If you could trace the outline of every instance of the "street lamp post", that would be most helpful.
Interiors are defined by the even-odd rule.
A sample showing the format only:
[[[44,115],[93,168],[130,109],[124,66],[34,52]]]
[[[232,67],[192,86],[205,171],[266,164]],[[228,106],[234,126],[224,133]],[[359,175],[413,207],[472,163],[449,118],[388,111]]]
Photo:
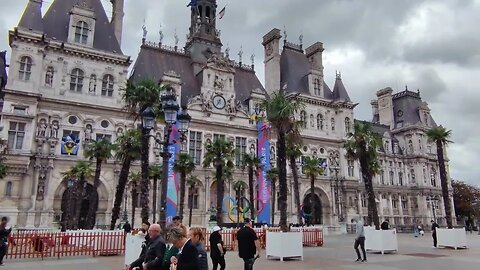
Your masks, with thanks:
[[[161,154],[163,161],[162,165],[163,169],[163,178],[161,182],[161,196],[160,201],[161,205],[160,209],[159,220],[161,226],[164,232],[166,231],[166,216],[167,194],[169,171],[169,160],[171,156],[169,149],[170,146],[175,144],[177,142],[170,140],[173,125],[176,124],[179,132],[181,135],[181,140],[184,140],[189,127],[189,124],[191,120],[191,116],[187,113],[187,109],[184,107],[179,115],[179,106],[177,103],[175,94],[173,88],[168,88],[166,94],[161,97],[162,109],[164,114],[165,124],[165,129],[163,141],[151,135],[147,135],[154,138],[157,144],[162,145],[162,152]],[[147,107],[142,114],[143,126],[149,130],[153,129],[156,121],[156,116],[152,108]]]
[[[436,213],[435,205],[438,200],[432,193],[428,196],[428,199],[430,203],[432,209],[433,217],[434,221],[437,222]]]

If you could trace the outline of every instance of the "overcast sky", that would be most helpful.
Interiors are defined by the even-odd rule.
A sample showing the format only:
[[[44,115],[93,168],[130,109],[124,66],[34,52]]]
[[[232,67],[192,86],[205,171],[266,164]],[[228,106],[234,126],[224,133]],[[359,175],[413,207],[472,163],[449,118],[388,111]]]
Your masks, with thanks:
[[[428,102],[436,122],[453,130],[453,142],[448,149],[452,177],[480,185],[480,92],[478,88],[480,73],[480,0],[266,0],[218,0],[219,10],[228,4],[225,17],[217,22],[222,34],[223,45],[230,47],[231,57],[238,60],[237,52],[243,46],[244,63],[250,63],[250,54],[256,54],[255,63],[258,76],[264,82],[262,36],[274,27],[287,31],[289,41],[298,43],[301,33],[306,46],[318,41],[325,43],[324,61],[326,82],[332,89],[336,70],[340,70],[345,85],[353,101],[360,103],[355,112],[355,118],[371,120],[370,100],[374,98],[377,90],[389,86],[397,92],[403,90],[407,84],[410,90],[420,89],[423,100]],[[160,25],[165,35],[164,43],[173,45],[175,29],[180,39],[180,45],[184,44],[190,21],[188,0],[126,0],[123,42],[122,46],[124,53],[135,58],[138,53],[142,34],[141,28],[145,20],[148,31],[148,40],[158,42]],[[16,26],[28,0],[0,0],[0,50],[8,48],[8,30]],[[107,12],[111,13],[110,0],[102,0]],[[53,0],[47,0],[44,5],[44,13]]]

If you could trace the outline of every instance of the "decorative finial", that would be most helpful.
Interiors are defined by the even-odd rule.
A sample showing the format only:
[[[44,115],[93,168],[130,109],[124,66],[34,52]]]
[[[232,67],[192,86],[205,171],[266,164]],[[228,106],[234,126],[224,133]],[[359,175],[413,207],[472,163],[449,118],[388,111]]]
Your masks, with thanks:
[[[301,35],[300,34],[299,39],[300,45],[303,45],[303,39],[304,37],[302,32]]]
[[[405,85],[405,91],[408,91],[408,85]]]
[[[417,89],[417,93],[420,97],[420,91],[421,90]]]
[[[287,41],[287,35],[288,37],[286,27],[284,24],[284,43],[288,42]]]
[[[143,26],[142,25],[143,35],[143,39],[146,40],[147,34],[148,33],[147,28],[145,24],[145,22]]]
[[[176,27],[175,29],[174,37],[175,41],[175,47],[178,47],[179,39],[178,37]]]
[[[162,25],[160,23],[159,38],[159,44],[163,44],[162,43],[164,36],[162,29]]]
[[[250,58],[250,59],[252,63],[253,64],[251,64],[253,68],[255,61],[255,54],[253,53]]]
[[[230,49],[228,43],[227,46],[225,50],[225,56],[228,60],[229,59],[229,55]]]
[[[336,79],[340,79],[341,81],[341,72],[338,70],[336,70]]]
[[[240,50],[238,54],[239,58],[239,63],[242,63],[243,50],[243,46],[242,47],[241,45]]]

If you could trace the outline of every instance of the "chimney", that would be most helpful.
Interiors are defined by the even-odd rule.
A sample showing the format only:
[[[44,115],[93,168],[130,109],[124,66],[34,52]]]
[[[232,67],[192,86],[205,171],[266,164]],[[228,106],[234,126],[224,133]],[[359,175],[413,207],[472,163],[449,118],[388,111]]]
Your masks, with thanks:
[[[390,126],[391,130],[392,129],[394,128],[394,124],[393,101],[392,92],[393,94],[393,89],[389,87],[377,91],[378,108],[379,118],[379,122],[380,124]]]
[[[122,38],[123,25],[124,11],[124,0],[111,0],[112,4],[112,19],[111,23],[114,29],[115,35],[118,41],[120,46],[121,46]]]
[[[305,51],[306,56],[309,61],[310,65],[308,80],[310,92],[313,95],[317,96],[324,97],[324,88],[323,83],[324,79],[323,72],[324,69],[323,64],[323,59],[322,59],[324,48],[322,42],[317,42],[312,45],[308,47]]]
[[[280,81],[280,41],[281,37],[279,28],[273,29],[263,37],[262,45],[264,46],[265,56],[264,64],[265,66],[265,85],[267,93],[270,94],[273,92],[281,90]]]
[[[379,113],[378,104],[378,100],[372,100],[370,104],[371,104],[372,108],[373,122],[374,123],[379,123]]]

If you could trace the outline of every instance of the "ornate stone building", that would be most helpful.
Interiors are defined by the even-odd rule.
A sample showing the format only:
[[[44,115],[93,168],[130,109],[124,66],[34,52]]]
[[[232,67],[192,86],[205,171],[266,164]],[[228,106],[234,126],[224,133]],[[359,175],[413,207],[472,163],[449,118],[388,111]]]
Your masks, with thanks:
[[[0,125],[5,127],[0,134],[8,143],[8,176],[0,181],[0,213],[12,216],[12,223],[21,226],[49,226],[61,220],[64,208],[62,201],[68,192],[68,183],[62,176],[77,160],[84,159],[83,150],[89,141],[102,137],[115,140],[119,134],[135,126],[124,110],[119,90],[126,82],[130,59],[120,51],[123,15],[123,1],[113,1],[112,21],[108,20],[100,0],[55,0],[43,17],[40,9],[42,0],[30,0],[18,26],[9,33],[12,54]],[[206,144],[220,137],[233,141],[236,149],[234,181],[226,183],[226,196],[236,198],[233,186],[237,181],[247,181],[247,174],[240,167],[243,154],[256,152],[257,131],[251,116],[258,112],[258,105],[269,93],[282,89],[302,100],[307,106],[297,117],[304,121],[302,154],[297,163],[301,175],[300,196],[305,208],[310,208],[310,184],[301,172],[301,162],[307,155],[322,158],[326,171],[316,182],[315,199],[317,206],[316,223],[335,225],[357,215],[365,215],[366,209],[358,163],[346,159],[342,144],[353,127],[355,103],[351,99],[338,73],[332,91],[325,82],[322,63],[323,44],[318,42],[304,49],[301,38],[298,45],[281,38],[281,31],[275,28],[263,37],[265,72],[265,88],[256,75],[253,55],[249,66],[245,64],[243,52],[238,52],[238,61],[232,60],[229,48],[224,48],[216,24],[217,5],[215,0],[198,0],[198,7],[191,7],[191,24],[185,46],[179,48],[178,37],[172,47],[162,44],[163,33],[159,43],[150,43],[144,38],[130,77],[136,81],[148,78],[172,84],[183,106],[187,106],[192,119],[188,140],[182,146],[194,159],[197,168],[195,173],[203,183],[192,193],[194,224],[206,224],[209,215],[206,210],[216,203],[216,188],[212,168],[201,168]],[[425,135],[427,128],[435,124],[419,95],[408,91],[393,95],[390,89],[378,92],[378,103],[374,101],[374,128],[382,135],[384,142],[381,152],[384,173],[376,178],[380,214],[399,224],[409,224],[418,217],[425,223],[432,212],[426,198],[431,193],[439,193],[438,170]],[[96,223],[103,226],[109,219],[120,166],[112,159],[103,165]],[[150,163],[161,163],[160,147],[151,139]],[[290,172],[288,213],[291,223],[296,221]],[[163,127],[159,125],[151,134],[162,139]],[[272,162],[276,157],[275,147],[270,148]],[[127,211],[130,217],[130,192]],[[138,170],[137,163],[132,170]]]

